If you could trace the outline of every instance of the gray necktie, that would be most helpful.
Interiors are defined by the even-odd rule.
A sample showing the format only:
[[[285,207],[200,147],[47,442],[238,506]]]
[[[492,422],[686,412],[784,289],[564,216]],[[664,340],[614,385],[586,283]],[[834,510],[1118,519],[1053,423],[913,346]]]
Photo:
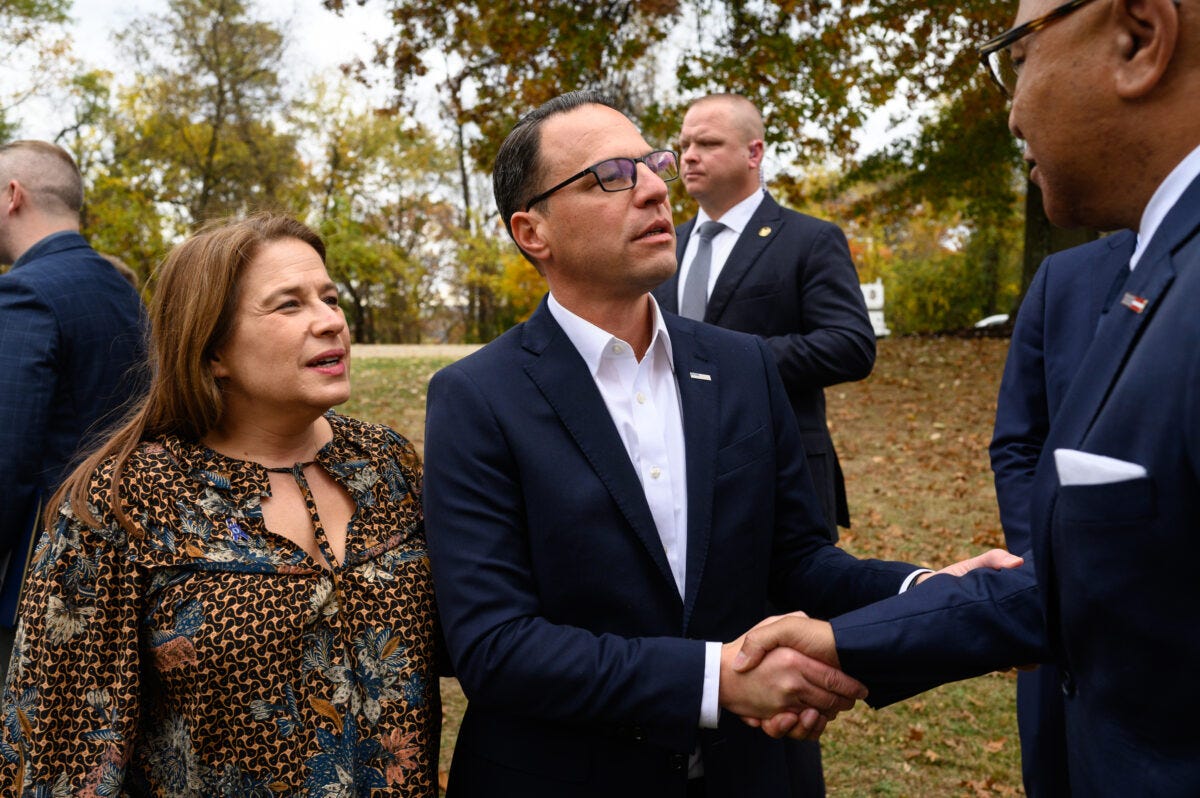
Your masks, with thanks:
[[[720,222],[708,221],[700,225],[696,233],[699,237],[697,249],[686,279],[680,306],[680,315],[697,320],[703,320],[707,303],[707,291],[711,266],[712,238],[726,227]]]

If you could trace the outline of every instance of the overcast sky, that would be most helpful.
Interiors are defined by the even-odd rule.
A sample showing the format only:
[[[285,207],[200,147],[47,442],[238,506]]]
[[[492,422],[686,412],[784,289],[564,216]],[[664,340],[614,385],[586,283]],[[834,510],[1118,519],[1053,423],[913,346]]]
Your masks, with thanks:
[[[285,70],[293,91],[300,90],[314,73],[331,71],[341,64],[357,58],[369,59],[373,50],[373,39],[390,26],[380,2],[370,2],[365,9],[350,1],[342,16],[325,10],[320,0],[248,0],[254,16],[273,23],[284,32],[290,44],[285,57]],[[88,67],[108,69],[121,76],[124,64],[112,34],[125,28],[139,16],[163,13],[167,6],[166,0],[75,0],[72,13],[74,52]],[[30,102],[15,110],[23,124],[22,135],[34,138],[51,138],[65,126],[67,117],[50,102]],[[898,110],[894,103],[889,109],[872,115],[858,137],[867,150],[876,148],[895,134],[888,130],[888,117]],[[436,100],[432,98],[417,109],[419,118],[427,124],[437,125]]]
[[[326,11],[319,0],[250,0],[254,17],[273,23],[286,34],[289,44],[285,57],[286,71],[294,88],[302,85],[315,73],[335,70],[338,65],[360,57],[366,59],[372,54],[372,37],[388,25],[380,3],[371,3],[364,9],[351,2],[342,16]],[[73,24],[71,28],[75,54],[87,67],[106,69],[120,75],[125,64],[114,40],[114,34],[141,16],[164,13],[167,0],[75,0],[72,12]],[[64,126],[65,117],[49,103],[35,101],[21,106],[14,111],[23,123],[22,135],[34,138],[51,138]]]
[[[288,61],[293,67],[302,71],[335,66],[353,56],[370,54],[370,35],[387,24],[379,2],[362,9],[351,1],[342,16],[326,11],[319,0],[251,0],[252,16],[278,24],[292,43]],[[112,33],[124,28],[140,16],[165,12],[166,0],[75,0],[72,16],[75,21],[76,52],[87,61],[106,68],[115,65],[112,50]]]

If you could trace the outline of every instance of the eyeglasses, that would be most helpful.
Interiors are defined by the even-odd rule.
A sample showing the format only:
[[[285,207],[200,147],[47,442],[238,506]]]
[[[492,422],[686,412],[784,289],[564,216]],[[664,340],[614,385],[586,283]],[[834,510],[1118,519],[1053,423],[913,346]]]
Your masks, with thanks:
[[[1093,0],[1070,0],[1046,14],[1015,27],[989,40],[979,48],[980,59],[999,88],[1011,99],[1019,74],[1019,65],[1014,62],[1011,49],[1016,42],[1029,35],[1068,15],[1092,1]]]
[[[605,160],[595,164],[566,179],[548,190],[537,195],[527,202],[524,209],[527,213],[532,206],[540,202],[559,190],[589,174],[594,176],[600,188],[606,192],[618,192],[634,188],[637,183],[637,163],[644,163],[650,171],[665,182],[670,182],[678,178],[679,174],[677,154],[669,150],[658,150],[638,158],[614,158]]]

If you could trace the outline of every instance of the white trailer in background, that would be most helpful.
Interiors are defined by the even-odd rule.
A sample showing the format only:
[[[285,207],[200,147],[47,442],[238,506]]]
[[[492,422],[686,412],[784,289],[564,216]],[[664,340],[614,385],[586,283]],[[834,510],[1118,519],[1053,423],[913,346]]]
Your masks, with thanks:
[[[859,284],[864,298],[874,333],[877,338],[885,337],[890,334],[890,330],[886,325],[884,317],[884,288],[881,278],[871,283]]]

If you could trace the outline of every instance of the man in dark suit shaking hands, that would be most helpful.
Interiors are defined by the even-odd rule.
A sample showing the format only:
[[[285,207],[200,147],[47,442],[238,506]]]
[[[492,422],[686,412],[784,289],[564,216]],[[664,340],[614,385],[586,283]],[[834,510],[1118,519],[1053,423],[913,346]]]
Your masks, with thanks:
[[[747,99],[737,95],[709,95],[692,104],[685,115],[679,139],[682,181],[689,194],[699,202],[699,213],[677,229],[678,272],[653,292],[662,307],[687,317],[763,337],[774,357],[799,426],[811,474],[831,540],[837,541],[837,527],[850,525],[844,480],[826,420],[824,387],[868,377],[875,360],[875,339],[845,236],[835,224],[781,207],[763,188],[764,124],[759,110]],[[804,741],[787,752],[794,798],[825,795],[818,743]]]
[[[530,319],[434,377],[428,391],[424,503],[431,562],[445,639],[469,703],[458,738],[448,786],[450,797],[592,798],[788,796],[781,745],[737,718],[765,718],[773,706],[790,707],[792,726],[819,733],[822,722],[813,706],[831,715],[861,694],[853,682],[789,650],[747,675],[731,670],[737,638],[766,614],[770,603],[822,616],[898,592],[918,576],[911,565],[854,559],[830,543],[811,485],[798,431],[770,352],[760,339],[660,312],[649,292],[676,268],[666,182],[678,175],[675,153],[650,147],[633,124],[599,94],[575,92],[550,100],[521,119],[499,149],[493,175],[497,204],[515,242],[548,282],[549,294]]]
[[[653,292],[661,307],[684,316],[764,338],[776,362],[800,429],[811,473],[831,538],[837,540],[837,527],[850,525],[844,482],[826,422],[824,387],[868,377],[875,359],[875,339],[844,233],[833,224],[781,207],[762,187],[761,167],[764,153],[764,125],[758,109],[748,100],[738,95],[712,95],[696,101],[686,112],[679,138],[682,183],[701,206],[696,217],[677,228],[678,272]]]
[[[17,604],[26,564],[36,537],[39,502],[48,498],[72,467],[78,450],[107,418],[141,388],[141,381],[128,373],[143,360],[144,314],[140,298],[129,282],[87,244],[79,232],[83,192],[81,176],[71,156],[55,145],[39,141],[16,141],[0,147],[0,264],[13,264],[0,278],[0,556],[0,669],[7,668]]]

